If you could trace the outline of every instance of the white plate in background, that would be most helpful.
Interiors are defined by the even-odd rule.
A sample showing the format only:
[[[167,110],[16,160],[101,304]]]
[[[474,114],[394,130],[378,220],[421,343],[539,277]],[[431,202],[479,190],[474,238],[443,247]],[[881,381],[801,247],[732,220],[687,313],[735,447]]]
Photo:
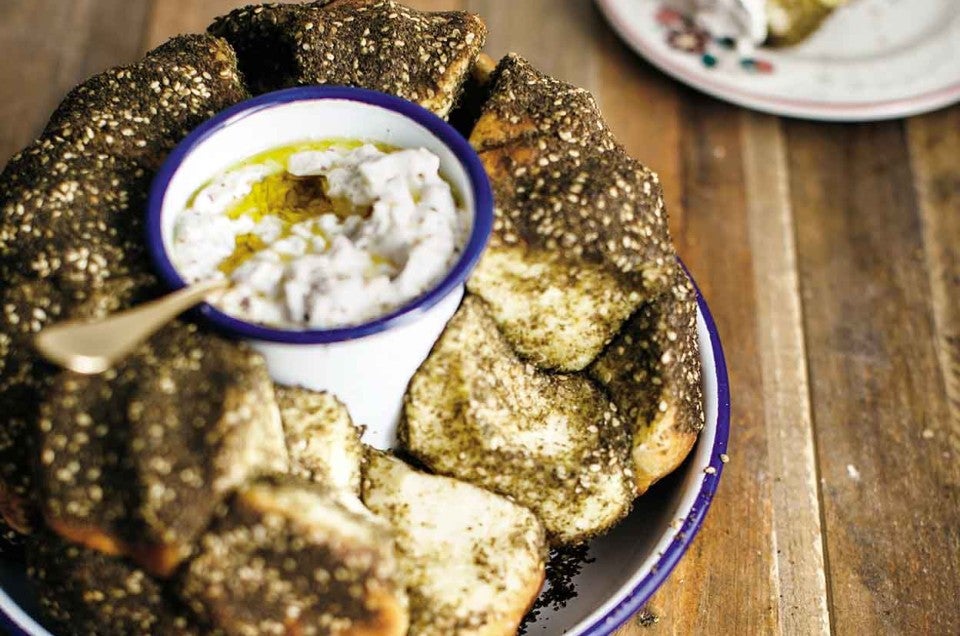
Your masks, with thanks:
[[[960,0],[855,0],[835,11],[815,34],[797,46],[784,48],[761,47],[754,53],[755,64],[744,63],[739,53],[706,36],[705,51],[700,51],[697,40],[707,35],[681,26],[665,0],[596,0],[599,7],[617,33],[640,55],[672,77],[719,99],[772,114],[827,121],[862,121],[898,118],[931,111],[960,101]]]

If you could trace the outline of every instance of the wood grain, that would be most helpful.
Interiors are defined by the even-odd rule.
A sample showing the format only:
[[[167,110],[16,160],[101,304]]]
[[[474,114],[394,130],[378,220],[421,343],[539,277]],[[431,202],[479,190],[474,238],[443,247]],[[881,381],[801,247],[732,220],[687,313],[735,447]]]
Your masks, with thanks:
[[[748,205],[750,243],[753,254],[758,323],[765,326],[759,333],[764,389],[764,412],[766,423],[770,468],[773,475],[773,543],[779,595],[780,632],[784,634],[824,634],[830,631],[828,592],[826,583],[820,501],[812,421],[809,404],[808,375],[796,263],[795,241],[789,191],[786,152],[780,121],[772,117],[751,113],[743,113],[744,168]]]
[[[733,390],[730,456],[717,497],[704,526],[693,545],[651,604],[660,621],[649,632],[683,634],[718,633],[768,634],[777,631],[779,615],[772,537],[772,484],[763,401],[764,394],[753,257],[750,246],[739,110],[703,96],[691,95],[681,103],[680,150],[682,180],[678,183],[664,182],[664,188],[679,188],[685,198],[686,216],[684,231],[675,236],[676,245],[711,307],[723,341]],[[622,634],[648,633],[633,625]]]
[[[597,74],[594,38],[601,25],[591,3],[578,0],[525,0],[510,3],[510,10],[505,10],[504,0],[466,0],[466,9],[479,14],[490,28],[486,49],[496,60],[509,52],[516,52],[549,74],[590,90],[595,90]]]
[[[948,419],[947,400],[937,354],[929,279],[926,273],[922,230],[902,124],[890,123],[843,127],[790,122],[788,129],[792,202],[797,224],[797,247],[820,474],[824,482],[823,499],[833,623],[838,633],[957,633],[960,629],[960,606],[956,601],[960,579],[957,540],[960,491],[956,486],[956,461],[943,455],[943,446],[923,433]]]
[[[949,418],[946,422],[933,422],[926,437],[945,447],[943,451],[956,467],[960,464],[960,300],[960,205],[960,170],[957,165],[960,146],[960,108],[954,108],[911,120],[908,126],[908,139],[923,224],[923,240],[931,290],[938,356],[948,401]],[[953,488],[960,486],[960,477],[954,476]],[[954,552],[960,554],[960,544]]]
[[[204,31],[214,18],[227,13],[234,9],[255,3],[242,0],[152,0],[150,14],[145,35],[145,48],[151,48],[178,34]],[[300,0],[273,0],[277,4],[297,2]]]

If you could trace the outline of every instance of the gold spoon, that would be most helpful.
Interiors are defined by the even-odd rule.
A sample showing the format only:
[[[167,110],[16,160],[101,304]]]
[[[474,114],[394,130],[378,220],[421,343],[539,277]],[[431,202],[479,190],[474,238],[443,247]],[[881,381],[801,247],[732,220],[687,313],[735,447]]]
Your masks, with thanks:
[[[232,282],[227,279],[213,279],[190,285],[171,294],[129,310],[89,322],[69,321],[53,325],[44,329],[35,337],[34,344],[39,353],[49,361],[81,374],[94,374],[103,372],[125,357],[137,346],[182,312],[204,300],[211,293],[226,287]]]

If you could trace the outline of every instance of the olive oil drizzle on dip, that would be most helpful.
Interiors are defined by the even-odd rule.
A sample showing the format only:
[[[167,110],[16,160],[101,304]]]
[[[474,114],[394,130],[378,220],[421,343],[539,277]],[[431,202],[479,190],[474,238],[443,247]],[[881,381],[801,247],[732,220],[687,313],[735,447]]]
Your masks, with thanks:
[[[326,195],[323,179],[295,176],[286,171],[285,167],[290,157],[298,152],[328,150],[334,148],[355,149],[364,144],[360,141],[343,139],[295,144],[265,151],[240,162],[230,170],[256,165],[275,166],[278,171],[251,185],[250,191],[227,210],[226,215],[235,220],[245,215],[258,222],[266,216],[275,216],[283,222],[284,230],[281,236],[288,236],[290,227],[294,224],[332,212],[342,217],[352,213],[350,203],[341,199],[335,202]],[[267,247],[266,242],[253,232],[236,236],[236,250],[218,266],[219,270],[228,276],[240,265],[257,252]],[[384,152],[400,150],[386,144],[374,143],[375,147]],[[189,199],[191,207],[202,187]]]
[[[424,149],[401,149],[378,143],[336,139],[296,144],[270,150],[241,161],[197,189],[175,223],[173,260],[180,273],[191,282],[218,277],[229,277],[234,285],[215,302],[223,310],[244,320],[289,329],[340,327],[372,320],[426,292],[452,267],[464,244],[470,223],[452,187],[439,173],[439,158]]]

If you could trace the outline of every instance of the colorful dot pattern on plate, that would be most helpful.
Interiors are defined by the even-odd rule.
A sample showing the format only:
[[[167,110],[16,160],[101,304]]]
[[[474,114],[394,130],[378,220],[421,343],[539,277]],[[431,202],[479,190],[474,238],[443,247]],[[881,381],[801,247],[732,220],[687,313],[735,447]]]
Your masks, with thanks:
[[[739,54],[734,39],[727,37],[715,37],[706,30],[694,23],[692,19],[669,7],[663,5],[657,13],[657,23],[664,29],[667,43],[674,49],[699,57],[705,68],[715,68],[722,64],[738,66],[743,72],[768,74],[774,72],[774,65],[769,61],[752,56],[744,57]]]

